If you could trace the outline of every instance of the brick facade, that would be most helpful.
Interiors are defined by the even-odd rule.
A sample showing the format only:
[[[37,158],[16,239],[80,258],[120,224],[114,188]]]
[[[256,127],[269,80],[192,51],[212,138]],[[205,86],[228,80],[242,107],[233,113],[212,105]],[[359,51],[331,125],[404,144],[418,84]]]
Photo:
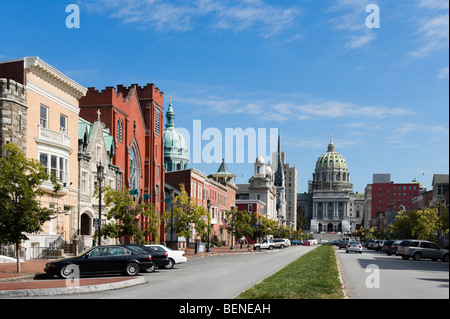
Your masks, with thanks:
[[[121,175],[118,180],[119,187],[124,185],[128,188],[137,190],[136,198],[138,202],[146,201],[154,204],[159,215],[164,212],[164,161],[162,132],[163,124],[163,93],[152,84],[147,84],[144,88],[134,84],[128,88],[118,84],[117,88],[107,87],[101,91],[94,88],[88,88],[87,95],[80,100],[80,117],[92,122],[98,117],[98,109],[101,113],[101,120],[114,138],[116,146],[116,153],[112,160],[112,164],[119,167]],[[164,242],[164,223],[160,224],[159,242]],[[146,238],[149,243],[155,238]],[[141,218],[142,223],[147,222]]]

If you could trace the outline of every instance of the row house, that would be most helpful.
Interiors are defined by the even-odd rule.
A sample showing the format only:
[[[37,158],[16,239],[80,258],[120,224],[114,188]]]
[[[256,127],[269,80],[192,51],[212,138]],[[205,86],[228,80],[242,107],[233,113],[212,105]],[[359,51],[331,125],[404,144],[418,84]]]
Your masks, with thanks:
[[[42,206],[53,209],[55,213],[54,217],[43,225],[42,233],[28,235],[30,240],[24,245],[27,250],[28,257],[37,257],[41,252],[38,247],[47,247],[58,238],[69,242],[78,231],[78,218],[78,129],[79,103],[80,99],[88,90],[37,57],[27,57],[19,59],[0,61],[0,78],[8,85],[10,93],[12,89],[23,92],[22,99],[17,101],[15,108],[11,110],[16,124],[15,130],[20,133],[16,139],[6,139],[2,142],[16,142],[27,157],[39,160],[46,167],[48,172],[57,176],[62,187],[58,193],[54,192],[50,181],[43,183],[40,187],[44,195],[39,198]]]
[[[223,161],[217,173],[207,175],[193,168],[169,172],[166,172],[166,188],[167,192],[166,197],[170,197],[170,190],[175,189],[179,193],[182,184],[184,185],[186,192],[191,199],[208,210],[208,200],[210,204],[209,212],[211,219],[211,231],[210,236],[211,238],[215,236],[226,245],[231,245],[231,235],[226,231],[227,223],[227,218],[226,213],[230,211],[236,204],[235,199],[237,187],[235,183],[230,181],[236,177],[228,171]],[[187,243],[185,238],[180,238],[175,235],[171,238],[171,234],[167,234],[166,238],[169,243],[171,241],[180,248],[185,248]],[[190,241],[199,240],[200,236],[195,231],[192,226]]]
[[[61,190],[55,193],[49,180],[40,186],[44,194],[39,199],[42,206],[53,209],[55,213],[54,217],[43,225],[42,233],[28,235],[30,240],[22,245],[27,251],[27,258],[37,258],[44,248],[58,242],[72,243],[77,242],[80,249],[94,244],[95,230],[99,216],[99,201],[91,195],[98,186],[97,173],[98,164],[102,164],[105,171],[104,186],[110,185],[119,189],[124,186],[130,189],[137,202],[153,203],[159,215],[164,212],[164,189],[163,92],[152,83],[142,87],[137,85],[108,87],[101,91],[94,88],[85,88],[37,57],[26,57],[19,59],[0,61],[0,118],[2,125],[0,136],[0,150],[5,143],[15,143],[27,157],[39,160],[61,183]],[[164,223],[161,223],[159,238],[164,243]],[[106,209],[100,222],[106,224]],[[156,239],[148,237],[148,242]],[[141,223],[147,222],[141,217]]]

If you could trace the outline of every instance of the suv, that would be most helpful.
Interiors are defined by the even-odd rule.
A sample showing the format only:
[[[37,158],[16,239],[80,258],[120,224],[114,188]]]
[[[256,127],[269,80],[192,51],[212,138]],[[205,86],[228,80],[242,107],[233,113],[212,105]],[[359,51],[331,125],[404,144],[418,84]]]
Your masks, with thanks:
[[[268,249],[272,250],[275,246],[273,240],[265,240],[260,244],[258,243],[253,245],[253,246],[255,250]]]
[[[420,260],[423,258],[428,258],[434,260],[442,259],[443,261],[448,262],[449,260],[449,251],[441,248],[433,242],[422,240],[404,240],[400,245],[397,250],[396,255],[401,256],[404,260],[408,260],[411,256],[415,260]]]
[[[284,249],[282,248],[288,247],[288,244],[286,240],[287,239],[277,238],[273,240],[274,246],[275,248],[279,248]]]

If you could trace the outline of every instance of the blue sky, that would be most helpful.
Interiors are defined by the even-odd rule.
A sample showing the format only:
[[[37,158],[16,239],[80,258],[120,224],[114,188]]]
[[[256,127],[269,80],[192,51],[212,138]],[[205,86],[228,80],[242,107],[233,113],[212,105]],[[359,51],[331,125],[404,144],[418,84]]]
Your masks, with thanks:
[[[172,95],[176,126],[192,130],[194,120],[201,120],[202,128],[216,128],[224,134],[226,128],[281,128],[282,149],[287,155],[287,161],[298,169],[298,192],[307,191],[307,181],[312,178],[316,160],[326,150],[332,134],[337,151],[346,158],[355,191],[362,192],[374,173],[390,173],[393,181],[401,183],[417,178],[430,190],[433,173],[449,173],[449,4],[447,0],[366,0],[287,0],[279,1],[257,0],[138,0],[2,1],[0,5],[0,24],[2,31],[0,54],[2,60],[36,55],[86,87],[94,86],[100,89],[107,86],[155,83],[165,94],[165,108]],[[253,173],[253,160],[245,157],[245,164],[230,163],[228,168],[238,176],[238,182],[247,181]],[[73,2],[80,7],[80,28],[67,28],[65,7]],[[366,6],[375,3],[380,9],[380,28],[366,28]],[[216,171],[220,164],[192,163],[194,167],[208,174]]]

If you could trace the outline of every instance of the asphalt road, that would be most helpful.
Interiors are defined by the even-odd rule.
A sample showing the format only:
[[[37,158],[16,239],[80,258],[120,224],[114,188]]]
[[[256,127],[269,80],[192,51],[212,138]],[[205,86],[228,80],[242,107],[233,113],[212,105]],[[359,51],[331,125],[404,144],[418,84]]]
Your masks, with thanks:
[[[362,254],[349,252],[351,253],[346,254],[344,249],[339,250],[336,248],[338,260],[340,261],[340,266],[343,273],[343,278],[347,293],[351,299],[449,299],[449,263],[439,261],[423,260],[419,261],[409,260],[405,261],[400,256],[388,256],[381,252],[376,252],[372,250],[363,250]]]
[[[276,249],[272,251],[267,251],[242,254],[212,256],[201,258],[188,259],[188,263],[177,265],[171,270],[159,269],[153,273],[147,273],[139,274],[147,279],[147,283],[133,287],[116,290],[68,296],[51,296],[45,298],[72,299],[164,299],[229,299],[234,297],[287,265],[317,246],[293,246],[285,249]]]

